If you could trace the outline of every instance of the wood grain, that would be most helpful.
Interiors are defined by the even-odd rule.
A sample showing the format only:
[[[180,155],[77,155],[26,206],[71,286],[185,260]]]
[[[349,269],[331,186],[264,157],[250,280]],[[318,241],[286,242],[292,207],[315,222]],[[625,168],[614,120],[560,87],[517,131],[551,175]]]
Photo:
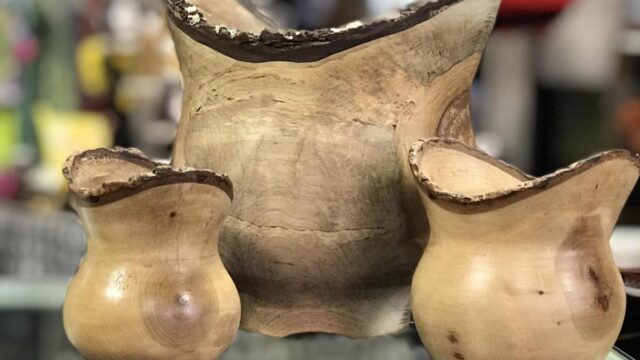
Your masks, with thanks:
[[[218,358],[232,342],[239,326],[240,302],[235,286],[220,260],[217,247],[219,232],[231,202],[229,180],[210,172],[189,170],[180,171],[158,167],[135,151],[102,149],[79,154],[69,160],[65,172],[71,183],[72,203],[79,216],[87,237],[87,254],[69,287],[64,306],[64,323],[66,332],[73,345],[89,360],[147,360],[172,359],[207,360]]]
[[[558,359],[603,360],[612,348],[622,326],[626,301],[622,279],[613,261],[608,243],[619,214],[639,176],[639,160],[623,150],[604,153],[545,177],[534,179],[505,164],[492,159],[488,155],[453,140],[433,139],[416,144],[411,153],[411,162],[429,218],[431,231],[429,244],[414,277],[412,289],[413,312],[419,333],[434,359],[508,360],[515,359]]]
[[[233,177],[237,194],[221,238],[221,255],[240,291],[243,306],[242,329],[278,336],[309,332],[333,333],[359,338],[388,334],[403,330],[409,324],[409,284],[427,235],[425,216],[406,159],[411,144],[420,137],[436,135],[439,128],[472,143],[473,136],[466,108],[470,87],[498,9],[499,0],[464,0],[430,3],[410,14],[428,11],[423,22],[381,37],[375,32],[389,24],[370,24],[353,30],[341,29],[337,38],[363,39],[356,45],[314,61],[269,61],[264,58],[245,61],[215,50],[216,45],[183,32],[190,26],[173,15],[170,21],[183,72],[185,92],[183,112],[173,154],[173,165],[220,169]],[[191,27],[199,32],[212,30],[226,10],[217,13],[218,2],[199,0],[205,23]],[[293,49],[315,48],[324,30],[291,38]],[[241,34],[241,27],[234,39],[252,39],[235,45],[271,55],[272,44],[255,49],[252,37]],[[242,26],[228,18],[223,25]],[[208,13],[217,18],[206,19]]]

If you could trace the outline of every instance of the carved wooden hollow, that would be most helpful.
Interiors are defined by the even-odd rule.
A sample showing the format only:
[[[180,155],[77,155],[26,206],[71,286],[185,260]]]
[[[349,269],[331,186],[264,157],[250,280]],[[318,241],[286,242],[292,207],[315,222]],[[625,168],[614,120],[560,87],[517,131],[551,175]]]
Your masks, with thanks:
[[[185,95],[182,117],[174,150],[173,165],[218,169],[230,175],[236,186],[236,197],[220,243],[223,260],[239,289],[243,308],[242,328],[275,336],[307,332],[328,332],[359,338],[399,332],[409,324],[410,282],[427,235],[426,221],[406,159],[411,144],[421,137],[438,135],[458,138],[471,145],[474,141],[468,111],[468,95],[486,40],[492,29],[500,0],[445,0],[417,3],[397,17],[369,24],[355,23],[341,28],[310,31],[286,31],[277,28],[244,2],[232,0],[168,0],[170,23],[184,75]]]
[[[623,207],[639,176],[639,160],[625,151],[613,151],[601,154],[545,177],[535,179],[504,163],[494,160],[486,154],[453,140],[433,139],[417,143],[411,151],[410,160],[429,217],[430,241],[413,279],[412,296],[415,321],[424,342],[435,360],[448,359],[504,360],[519,359],[562,359],[603,360],[616,341],[623,322],[626,298],[621,277],[613,261],[608,243],[614,226]]]
[[[137,151],[100,149],[82,153],[69,159],[64,171],[71,184],[72,204],[79,216],[87,237],[87,254],[78,272],[70,284],[64,306],[64,326],[69,339],[85,358],[92,360],[122,359],[127,360],[211,360],[219,357],[233,341],[240,323],[240,302],[237,291],[218,254],[218,234],[231,203],[232,185],[228,178],[208,171],[178,170],[156,164]]]

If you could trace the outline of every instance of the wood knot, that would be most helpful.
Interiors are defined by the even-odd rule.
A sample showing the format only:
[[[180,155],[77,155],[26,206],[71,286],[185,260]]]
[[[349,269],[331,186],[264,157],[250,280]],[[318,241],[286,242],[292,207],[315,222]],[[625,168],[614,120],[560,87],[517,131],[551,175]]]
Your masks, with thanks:
[[[597,284],[600,283],[600,279],[596,271],[590,266],[589,265],[588,272],[589,276],[593,282]]]
[[[141,310],[146,329],[151,337],[157,342],[169,347],[179,348],[185,351],[189,351],[200,345],[213,329],[218,311],[218,305],[211,280],[204,273],[197,271],[190,273],[185,273],[163,270],[151,276],[147,281],[140,295],[141,301]]]
[[[588,273],[590,278],[597,290],[594,304],[598,307],[604,312],[608,311],[610,307],[610,301],[612,296],[612,292],[607,284],[601,280],[601,278],[593,267],[589,266]]]
[[[451,343],[456,344],[460,341],[459,340],[456,332],[454,331],[450,331],[448,337],[448,339]]]
[[[188,305],[191,301],[191,295],[189,292],[185,292],[180,294],[179,293],[176,297],[176,299],[177,303],[181,306],[185,306]]]
[[[610,258],[610,250],[607,244],[608,239],[606,227],[599,215],[586,215],[577,217],[560,249],[556,261],[557,270],[571,313],[571,318],[580,335],[590,340],[599,340],[607,336],[616,326],[624,311],[620,297],[623,288],[617,286],[619,272]]]

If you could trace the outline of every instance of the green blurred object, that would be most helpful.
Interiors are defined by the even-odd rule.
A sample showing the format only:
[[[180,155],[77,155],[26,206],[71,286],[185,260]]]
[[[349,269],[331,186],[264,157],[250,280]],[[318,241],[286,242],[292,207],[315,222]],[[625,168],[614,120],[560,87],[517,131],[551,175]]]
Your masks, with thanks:
[[[8,33],[10,21],[10,14],[6,8],[0,7],[0,82],[9,81],[14,76],[17,71],[17,65],[12,53],[11,45],[9,39]]]
[[[38,63],[37,92],[39,96],[39,100],[43,100],[60,110],[74,110],[79,108],[79,90],[77,86],[77,79],[75,73],[75,63],[74,58],[77,39],[74,27],[73,8],[73,2],[65,1],[36,0],[39,17],[35,32],[40,40],[41,54]]]
[[[9,169],[13,164],[13,153],[15,146],[19,143],[20,135],[18,120],[15,112],[11,110],[0,110],[0,170]]]

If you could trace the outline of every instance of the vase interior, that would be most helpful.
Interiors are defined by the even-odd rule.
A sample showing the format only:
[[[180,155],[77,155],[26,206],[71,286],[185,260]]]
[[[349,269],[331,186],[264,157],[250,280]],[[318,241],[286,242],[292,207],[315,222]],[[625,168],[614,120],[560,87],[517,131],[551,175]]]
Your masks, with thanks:
[[[468,153],[461,149],[438,147],[428,147],[424,152],[420,164],[421,171],[428,178],[430,182],[436,185],[444,192],[463,195],[469,197],[476,197],[484,194],[511,189],[523,183],[524,179],[516,174],[488,159],[481,158]]]
[[[263,31],[267,31],[275,33],[279,32],[298,31],[313,31],[338,33],[346,31],[355,27],[364,26],[377,22],[393,21],[405,15],[409,11],[422,7],[428,4],[443,7],[450,5],[451,1],[437,0],[418,0],[410,3],[397,11],[392,11],[379,15],[374,18],[365,18],[355,19],[338,27],[324,29],[320,28],[314,29],[288,29],[278,24],[271,18],[264,13],[251,0],[190,0],[185,2],[196,7],[197,11],[202,13],[202,14],[209,24],[222,26],[236,30],[241,33],[259,34]]]
[[[69,169],[69,177],[73,180],[72,187],[75,189],[99,189],[105,184],[128,182],[131,178],[141,174],[150,172],[154,167],[153,162],[141,161],[133,161],[115,154],[93,154],[93,156],[77,157],[73,164]]]

